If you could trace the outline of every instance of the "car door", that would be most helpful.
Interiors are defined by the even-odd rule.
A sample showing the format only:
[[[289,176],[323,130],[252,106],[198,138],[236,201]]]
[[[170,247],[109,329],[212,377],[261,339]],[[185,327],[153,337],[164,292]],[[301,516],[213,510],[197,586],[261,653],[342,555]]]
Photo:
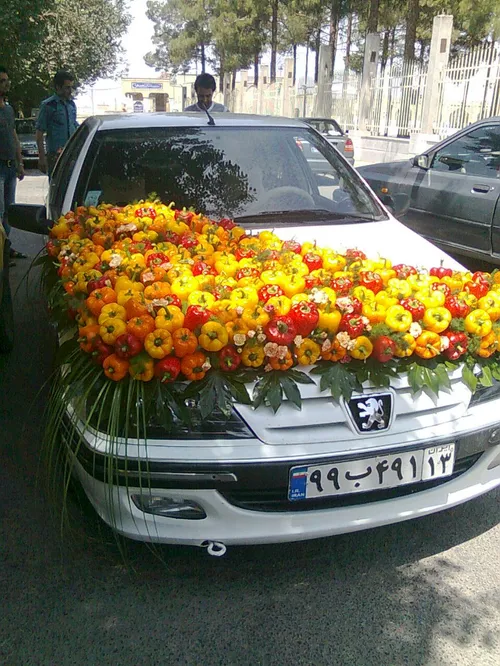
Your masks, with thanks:
[[[57,219],[61,214],[66,193],[77,159],[89,135],[89,129],[86,125],[82,125],[70,139],[63,152],[57,162],[50,183],[48,201],[48,215],[49,219]]]
[[[500,124],[492,123],[475,129],[442,146],[433,156],[430,168],[426,170],[415,167],[408,171],[406,186],[411,199],[410,209],[404,221],[411,228],[428,238],[451,248],[470,250],[482,254],[491,254],[492,245],[491,226],[500,191]]]

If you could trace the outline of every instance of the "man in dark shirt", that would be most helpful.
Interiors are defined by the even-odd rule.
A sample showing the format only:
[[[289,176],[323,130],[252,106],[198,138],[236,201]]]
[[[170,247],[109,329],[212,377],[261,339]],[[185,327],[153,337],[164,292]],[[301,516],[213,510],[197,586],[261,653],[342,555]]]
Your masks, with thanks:
[[[50,178],[58,156],[71,136],[78,127],[76,105],[72,98],[72,92],[74,88],[74,78],[71,73],[64,71],[58,71],[55,75],[53,81],[56,93],[41,103],[36,126],[36,137],[39,153],[39,167],[42,172],[48,174]],[[46,134],[47,146],[47,152],[45,151],[44,134]]]
[[[10,231],[7,217],[8,207],[15,201],[16,181],[24,179],[24,168],[22,160],[20,143],[15,130],[15,116],[13,108],[7,103],[6,98],[11,85],[8,72],[4,67],[0,67],[0,218],[8,236]],[[26,255],[11,248],[10,253],[11,259],[20,258],[26,258]]]

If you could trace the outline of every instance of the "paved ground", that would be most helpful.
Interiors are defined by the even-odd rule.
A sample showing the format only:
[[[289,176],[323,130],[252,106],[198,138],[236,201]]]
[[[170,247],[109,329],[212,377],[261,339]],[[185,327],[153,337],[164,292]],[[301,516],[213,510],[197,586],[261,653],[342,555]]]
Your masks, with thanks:
[[[58,520],[50,512],[37,484],[37,458],[41,437],[41,422],[51,364],[52,341],[35,272],[25,276],[26,266],[20,260],[11,275],[16,294],[17,342],[12,354],[0,359],[0,382],[3,398],[0,404],[0,612],[0,665],[5,666],[155,665],[330,666],[498,666],[500,659],[499,491],[464,506],[435,516],[369,532],[299,544],[230,549],[224,558],[216,559],[197,549],[161,548],[166,567],[142,544],[130,544],[127,569],[113,542],[89,515],[74,507],[77,527],[61,539]],[[38,237],[13,232],[16,246],[34,256],[40,246]]]

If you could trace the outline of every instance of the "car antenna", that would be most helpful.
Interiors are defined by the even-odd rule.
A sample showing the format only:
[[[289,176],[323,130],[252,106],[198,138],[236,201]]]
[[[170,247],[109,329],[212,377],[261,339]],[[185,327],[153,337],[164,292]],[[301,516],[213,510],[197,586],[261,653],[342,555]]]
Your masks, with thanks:
[[[211,126],[215,126],[215,122],[213,117],[210,114],[208,110],[204,104],[201,107],[205,112],[209,120],[208,121],[208,125]]]

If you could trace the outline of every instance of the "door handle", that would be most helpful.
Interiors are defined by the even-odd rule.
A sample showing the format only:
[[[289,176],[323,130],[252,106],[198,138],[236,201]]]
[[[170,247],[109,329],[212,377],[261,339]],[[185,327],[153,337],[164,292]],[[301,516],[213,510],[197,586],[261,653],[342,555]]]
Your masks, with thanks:
[[[493,188],[491,186],[482,184],[477,184],[472,187],[472,191],[478,193],[486,193],[490,192]]]

